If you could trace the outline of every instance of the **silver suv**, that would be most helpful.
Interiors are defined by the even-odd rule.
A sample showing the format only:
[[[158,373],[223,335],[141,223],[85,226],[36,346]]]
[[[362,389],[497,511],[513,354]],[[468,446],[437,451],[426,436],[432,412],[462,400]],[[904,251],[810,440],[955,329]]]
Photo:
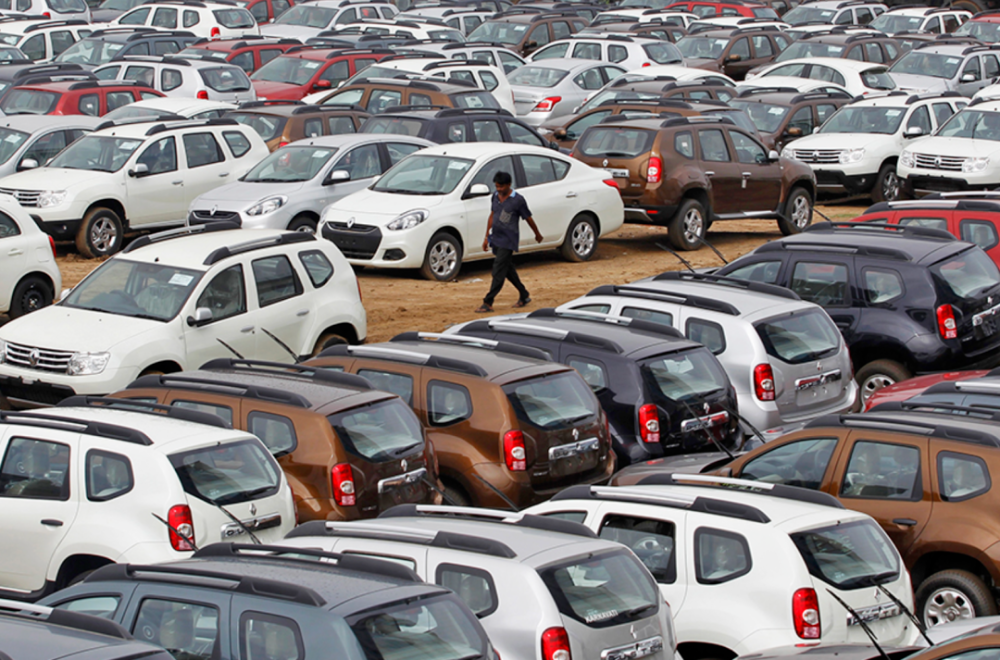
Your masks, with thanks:
[[[668,272],[649,279],[622,286],[608,285],[596,288],[585,296],[561,305],[558,311],[581,310],[634,318],[670,325],[715,353],[735,388],[741,422],[746,433],[802,423],[821,415],[846,411],[854,404],[857,392],[847,346],[833,321],[820,306],[804,301],[783,287],[696,273]]]

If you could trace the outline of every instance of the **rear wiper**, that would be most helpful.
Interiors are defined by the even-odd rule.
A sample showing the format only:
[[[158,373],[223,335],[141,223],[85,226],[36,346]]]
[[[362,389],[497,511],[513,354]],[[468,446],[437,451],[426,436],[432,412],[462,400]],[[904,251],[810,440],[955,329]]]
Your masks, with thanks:
[[[588,413],[586,414],[566,419],[560,420],[565,424],[572,424],[592,416],[595,414],[593,413]]]
[[[393,451],[392,454],[393,457],[398,457],[422,445],[422,442],[417,442],[403,447]]]
[[[213,502],[214,506],[218,509],[247,533],[254,542],[255,544],[259,545],[263,544],[261,542],[253,533],[242,521],[227,510],[223,506],[217,502]]]
[[[264,486],[251,490],[233,494],[227,498],[221,498],[217,500],[207,500],[213,505],[218,506],[224,503],[229,503],[239,497],[245,498],[242,501],[247,501],[254,498],[255,496],[276,488],[275,484],[270,486]]]
[[[619,158],[630,158],[631,156],[624,152],[605,152],[600,155]]]
[[[876,581],[879,576],[873,576],[869,583],[873,585],[880,591],[888,597],[895,605],[901,609],[916,626],[918,630],[930,646],[934,646],[934,642],[929,636],[926,631],[926,627],[914,614],[911,610],[890,591],[884,587],[881,583]]]
[[[878,643],[876,637],[868,625],[857,612],[835,593],[829,589],[826,591],[851,614],[869,638],[876,649],[879,653],[883,660],[891,660],[885,652]]]
[[[652,609],[657,607],[657,604],[652,603],[627,610],[619,613],[612,618],[613,621],[630,621],[635,619]]]

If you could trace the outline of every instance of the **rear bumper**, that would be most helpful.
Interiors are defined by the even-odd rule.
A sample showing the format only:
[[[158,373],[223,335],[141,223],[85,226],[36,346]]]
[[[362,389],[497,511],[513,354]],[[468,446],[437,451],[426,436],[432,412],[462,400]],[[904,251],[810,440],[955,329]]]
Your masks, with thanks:
[[[539,488],[530,482],[530,471],[515,473],[510,473],[502,463],[483,463],[475,465],[466,475],[470,494],[473,499],[473,505],[509,509],[510,505],[479,480],[475,475],[484,479],[500,491],[520,509],[545,501],[564,489],[572,485],[605,485],[616,470],[615,452],[610,451],[605,463],[593,470],[561,479],[553,486],[546,488]]]
[[[650,206],[626,202],[624,208],[624,215],[625,223],[655,225],[661,225],[666,226],[672,219],[676,213],[678,207],[675,205],[663,206]]]

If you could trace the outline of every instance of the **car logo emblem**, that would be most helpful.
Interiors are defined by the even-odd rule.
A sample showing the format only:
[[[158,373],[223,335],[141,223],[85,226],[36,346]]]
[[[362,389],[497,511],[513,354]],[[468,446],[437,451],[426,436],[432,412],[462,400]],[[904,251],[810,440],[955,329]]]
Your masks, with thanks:
[[[881,590],[877,588],[876,588],[874,592],[874,597],[876,602],[880,601],[881,595]]]
[[[218,208],[216,204],[215,206],[212,207],[210,211],[210,215],[213,216],[216,214]]]
[[[401,470],[405,472],[407,470],[408,466],[408,462],[404,459],[402,459],[400,464]]]
[[[817,362],[816,367],[818,372],[821,372],[823,368],[823,366],[821,362]]]
[[[603,162],[603,166],[606,167],[609,163],[608,159],[604,159]]]
[[[251,516],[255,516],[257,512],[257,508],[253,502],[251,502],[249,509],[250,514]]]
[[[637,639],[638,635],[635,630],[634,624],[630,626],[630,634],[634,640]]]
[[[575,428],[572,431],[572,436],[574,440],[578,440],[579,436],[579,430]]]
[[[353,228],[353,227],[355,223],[355,217],[352,217],[348,219],[346,225],[348,229]]]
[[[939,157],[935,157],[933,163],[934,161],[934,164],[935,168],[939,168],[941,165],[941,158]]]
[[[29,365],[32,367],[36,367],[40,358],[40,352],[37,348],[30,350],[29,357]]]
[[[709,404],[705,403],[704,405],[703,403],[703,410],[704,414],[708,414],[710,412],[710,408]]]

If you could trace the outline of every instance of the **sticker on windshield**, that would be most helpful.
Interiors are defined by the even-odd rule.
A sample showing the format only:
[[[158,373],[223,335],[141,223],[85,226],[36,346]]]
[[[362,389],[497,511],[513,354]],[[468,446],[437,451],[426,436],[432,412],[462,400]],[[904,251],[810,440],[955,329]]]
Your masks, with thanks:
[[[768,111],[770,115],[771,114],[775,115],[779,115],[783,114],[786,110],[785,108],[781,107],[771,107]]]
[[[466,163],[459,161],[450,161],[447,167],[450,170],[464,169],[466,167]]]
[[[181,273],[175,273],[168,282],[172,285],[182,286],[186,286],[190,284],[193,279],[192,275]]]
[[[946,59],[946,64],[949,66],[959,63],[962,59],[954,57],[950,57]]]
[[[10,142],[15,143],[20,141],[24,137],[20,134],[15,133],[13,134],[7,135],[4,139],[5,142]]]
[[[122,141],[119,145],[121,149],[126,150],[133,150],[138,147],[141,143],[141,141],[136,141]]]
[[[902,110],[895,110],[891,109],[886,111],[886,116],[890,118],[895,118],[899,116],[902,112]]]

